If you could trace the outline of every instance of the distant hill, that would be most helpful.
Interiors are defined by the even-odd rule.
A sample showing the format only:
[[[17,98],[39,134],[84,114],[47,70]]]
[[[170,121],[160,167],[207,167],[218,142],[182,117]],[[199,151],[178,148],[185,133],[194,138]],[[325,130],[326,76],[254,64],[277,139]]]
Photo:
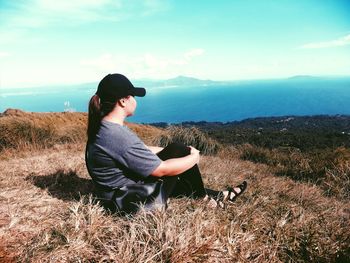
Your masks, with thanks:
[[[206,80],[185,76],[177,76],[177,77],[164,80],[154,80],[150,79],[146,80],[133,80],[134,85],[139,86],[149,87],[150,88],[155,87],[159,87],[180,86],[204,86],[213,85],[224,84],[227,82],[220,81]]]
[[[317,81],[334,80],[338,80],[349,79],[350,77],[350,76],[345,75],[341,76],[321,76],[303,75],[296,75],[285,79],[287,80],[310,81]]]
[[[309,75],[297,75],[287,78],[290,80],[310,80],[315,79],[319,79],[322,77],[318,77]]]

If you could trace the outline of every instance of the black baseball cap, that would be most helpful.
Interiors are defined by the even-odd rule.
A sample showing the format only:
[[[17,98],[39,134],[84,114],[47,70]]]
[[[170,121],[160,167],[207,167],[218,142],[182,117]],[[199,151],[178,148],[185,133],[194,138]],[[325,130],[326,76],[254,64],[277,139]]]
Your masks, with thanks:
[[[146,93],[146,89],[139,87],[134,87],[132,83],[130,82],[128,78],[121,74],[108,74],[99,82],[98,88],[96,93],[100,98],[103,101],[115,102],[119,99],[129,96],[129,95],[143,97]]]

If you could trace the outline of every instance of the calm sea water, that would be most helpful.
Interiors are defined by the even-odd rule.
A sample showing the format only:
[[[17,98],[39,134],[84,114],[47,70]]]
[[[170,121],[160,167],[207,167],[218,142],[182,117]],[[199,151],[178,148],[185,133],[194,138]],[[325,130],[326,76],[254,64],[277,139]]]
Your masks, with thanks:
[[[148,88],[146,97],[137,99],[138,105],[135,115],[129,121],[146,123],[159,122],[175,123],[185,121],[219,121],[223,122],[255,117],[293,115],[340,114],[350,114],[350,78],[340,78],[336,79],[253,81],[237,82],[232,84],[192,87],[160,87]],[[0,112],[8,108],[18,108],[26,111],[43,112],[59,112],[67,109],[86,112],[89,99],[95,92],[95,85],[91,84],[60,88],[38,88],[34,89],[0,90]]]

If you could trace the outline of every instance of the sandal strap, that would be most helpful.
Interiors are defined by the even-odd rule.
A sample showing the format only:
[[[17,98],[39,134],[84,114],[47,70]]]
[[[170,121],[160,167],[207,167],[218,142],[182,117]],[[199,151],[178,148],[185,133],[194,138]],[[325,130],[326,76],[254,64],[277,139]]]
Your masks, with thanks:
[[[241,192],[238,193],[235,189],[234,191],[234,188],[230,187],[227,189],[229,193],[228,195],[230,198],[232,192],[233,193],[236,195],[234,196],[238,196]],[[240,186],[239,188],[241,189]]]
[[[237,192],[233,187],[229,187],[227,188],[229,192],[227,200],[232,202],[240,195],[244,192],[247,186],[247,182],[245,180],[244,182],[236,186],[236,187],[240,189],[240,192]],[[231,193],[232,193],[236,194],[231,198]]]
[[[232,202],[239,196],[241,192],[239,193],[233,189],[232,189],[228,190],[228,192],[227,201]],[[231,193],[232,193],[236,194],[232,197],[231,198]]]
[[[215,201],[219,202],[217,201],[219,201],[223,202],[224,200],[224,195],[222,191],[219,191],[219,192],[216,197]]]
[[[242,183],[237,186],[241,191],[240,193],[242,193],[247,187],[247,183],[248,182],[244,181]]]

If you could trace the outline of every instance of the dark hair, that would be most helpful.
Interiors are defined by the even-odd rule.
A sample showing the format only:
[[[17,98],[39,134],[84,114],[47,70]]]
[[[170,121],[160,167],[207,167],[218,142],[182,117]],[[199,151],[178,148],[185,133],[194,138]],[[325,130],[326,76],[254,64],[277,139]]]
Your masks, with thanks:
[[[98,131],[100,127],[102,118],[110,113],[113,109],[115,105],[115,103],[111,102],[101,102],[100,97],[96,94],[91,97],[91,98],[89,102],[88,113],[88,127],[87,129],[88,141],[93,141],[95,138]]]

